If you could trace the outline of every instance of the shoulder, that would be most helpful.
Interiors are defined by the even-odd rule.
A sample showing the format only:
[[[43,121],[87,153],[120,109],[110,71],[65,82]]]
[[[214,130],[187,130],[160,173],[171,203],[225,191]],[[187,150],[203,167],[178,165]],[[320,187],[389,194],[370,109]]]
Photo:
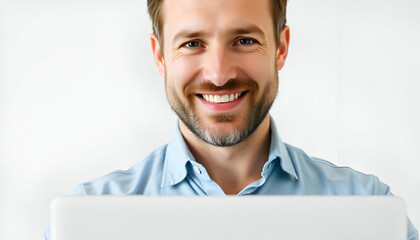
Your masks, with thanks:
[[[318,158],[309,156],[302,150],[288,144],[285,144],[289,155],[299,179],[303,184],[310,185],[321,192],[316,194],[331,194],[354,195],[385,195],[390,193],[389,187],[380,181],[379,178],[371,174],[363,173],[346,166],[338,166],[328,161]]]
[[[148,155],[145,159],[126,170],[117,170],[87,182],[78,185],[73,193],[76,195],[100,195],[105,194],[120,195],[143,194],[149,190],[154,188],[155,189],[160,187],[162,177],[162,173],[167,145],[165,145],[160,147]]]

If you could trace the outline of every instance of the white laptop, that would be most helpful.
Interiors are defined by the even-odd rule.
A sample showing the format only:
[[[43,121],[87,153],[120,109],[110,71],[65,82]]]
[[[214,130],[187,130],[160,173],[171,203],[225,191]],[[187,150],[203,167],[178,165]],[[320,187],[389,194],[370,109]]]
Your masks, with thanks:
[[[53,201],[51,215],[51,234],[52,240],[140,240],[236,240],[266,240],[270,239],[305,240],[311,239],[334,240],[377,240],[406,240],[407,225],[406,208],[404,202],[399,198],[387,196],[253,196],[210,197],[182,196],[138,196],[108,196],[62,197]]]

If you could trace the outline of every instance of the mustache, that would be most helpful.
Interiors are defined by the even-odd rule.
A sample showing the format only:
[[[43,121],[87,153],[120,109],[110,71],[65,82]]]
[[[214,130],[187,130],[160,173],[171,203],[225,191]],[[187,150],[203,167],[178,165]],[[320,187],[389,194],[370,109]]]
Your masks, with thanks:
[[[232,79],[228,81],[222,86],[218,86],[214,84],[211,82],[205,81],[207,82],[193,81],[191,82],[185,86],[184,90],[187,96],[189,95],[193,95],[202,92],[208,92],[231,91],[239,90],[246,91],[250,91],[257,90],[258,88],[258,84],[254,81],[250,79],[248,80],[242,80]]]

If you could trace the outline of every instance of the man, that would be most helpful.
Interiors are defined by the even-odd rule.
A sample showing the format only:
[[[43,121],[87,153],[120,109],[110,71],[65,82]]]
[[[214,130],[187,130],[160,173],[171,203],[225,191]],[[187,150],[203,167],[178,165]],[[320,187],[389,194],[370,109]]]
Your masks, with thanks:
[[[280,139],[274,122],[268,113],[278,90],[278,71],[283,68],[288,53],[289,41],[289,28],[285,25],[286,0],[148,0],[149,13],[152,20],[154,32],[151,36],[151,46],[160,75],[165,78],[166,91],[169,103],[180,118],[171,142],[154,151],[143,161],[126,171],[118,171],[78,186],[74,193],[79,195],[102,194],[191,195],[243,195],[252,194],[317,195],[386,195],[391,194],[388,186],[380,182],[377,177],[360,173],[348,168],[337,167],[326,161],[309,157],[300,150],[283,143]],[[418,232],[409,222],[407,239],[418,239]]]

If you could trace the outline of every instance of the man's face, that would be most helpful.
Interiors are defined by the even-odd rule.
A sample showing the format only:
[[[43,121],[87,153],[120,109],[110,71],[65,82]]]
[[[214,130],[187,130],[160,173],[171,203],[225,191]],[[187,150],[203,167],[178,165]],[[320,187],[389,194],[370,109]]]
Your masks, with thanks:
[[[239,143],[252,134],[266,116],[275,98],[278,87],[277,72],[278,68],[277,55],[271,12],[270,0],[164,0],[162,13],[164,17],[163,32],[163,69],[161,73],[165,78],[167,96],[171,106],[186,126],[197,136],[204,141],[216,146],[229,146]]]

